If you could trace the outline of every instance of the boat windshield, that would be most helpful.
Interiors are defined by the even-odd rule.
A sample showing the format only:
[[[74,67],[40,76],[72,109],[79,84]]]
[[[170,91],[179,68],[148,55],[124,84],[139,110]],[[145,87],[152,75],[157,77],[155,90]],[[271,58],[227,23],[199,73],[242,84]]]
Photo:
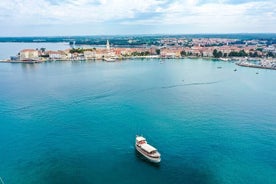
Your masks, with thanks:
[[[147,142],[144,140],[138,142],[139,144],[143,144]]]

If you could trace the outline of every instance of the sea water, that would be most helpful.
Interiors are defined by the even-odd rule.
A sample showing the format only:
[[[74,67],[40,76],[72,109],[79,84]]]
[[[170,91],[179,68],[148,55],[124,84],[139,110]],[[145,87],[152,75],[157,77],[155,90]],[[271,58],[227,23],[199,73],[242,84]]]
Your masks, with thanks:
[[[0,63],[0,176],[6,184],[14,184],[99,183],[105,184],[116,183],[121,184],[134,183],[218,184],[276,184],[276,71],[238,67],[233,63],[198,59],[138,60],[127,60],[111,63],[98,61],[84,62],[49,62],[38,64],[22,64]],[[136,154],[134,144],[136,134],[141,134],[147,138],[148,142],[159,150],[162,156],[161,164],[155,165],[149,163]]]

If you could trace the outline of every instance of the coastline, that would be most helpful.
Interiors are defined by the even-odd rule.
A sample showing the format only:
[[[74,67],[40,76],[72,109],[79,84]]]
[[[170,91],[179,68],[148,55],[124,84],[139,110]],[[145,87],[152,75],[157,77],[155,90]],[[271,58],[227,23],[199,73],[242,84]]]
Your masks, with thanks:
[[[200,57],[192,56],[167,58],[156,55],[151,55],[153,56],[128,56],[119,58],[115,58],[115,60],[111,61],[106,60],[105,58],[101,59],[94,58],[94,59],[77,58],[65,59],[48,59],[28,60],[12,60],[8,59],[4,60],[0,60],[0,63],[11,63],[32,64],[37,64],[47,62],[54,62],[79,61],[88,61],[86,62],[92,61],[113,62],[117,62],[129,59],[131,60],[134,59],[159,59],[163,60],[180,59],[200,59],[218,61],[231,62],[235,62],[235,64],[241,67],[245,67],[256,68],[265,69],[276,70],[276,60],[269,60],[262,58],[260,58],[254,59],[260,61],[260,63],[264,63],[269,61],[270,65],[272,63],[274,64],[269,66],[263,65],[259,65],[251,63],[250,64],[251,59],[249,58],[224,58],[204,57]]]

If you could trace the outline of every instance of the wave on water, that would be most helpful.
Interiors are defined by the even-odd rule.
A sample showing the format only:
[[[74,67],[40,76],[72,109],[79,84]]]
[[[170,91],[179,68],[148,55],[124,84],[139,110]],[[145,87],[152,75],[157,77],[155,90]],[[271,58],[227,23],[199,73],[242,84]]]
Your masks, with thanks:
[[[143,89],[133,91],[132,93],[137,94],[139,92],[145,92],[153,90],[166,89],[174,88],[178,87],[191,86],[206,85],[216,84],[217,83],[222,82],[220,81],[214,81],[210,82],[201,82],[187,83],[174,85],[160,86],[151,87]]]
[[[34,107],[33,105],[23,105],[25,106],[17,107],[13,107],[2,109],[0,113],[7,113],[19,111],[28,111]]]
[[[221,81],[215,81],[213,82],[201,82],[189,83],[174,85],[164,86],[161,88],[166,89],[178,87],[186,86],[190,86],[205,85],[214,84],[219,82]]]
[[[111,93],[105,93],[107,94],[102,94],[90,95],[82,96],[81,98],[74,100],[71,101],[71,104],[80,104],[84,102],[96,100],[100,100],[100,99],[109,97],[115,94]],[[26,105],[18,107],[15,107],[7,109],[2,109],[1,112],[4,113],[9,113],[18,111],[22,112],[23,111],[31,111],[33,109],[37,108],[37,104],[36,103],[31,105]],[[65,104],[66,102],[61,101],[63,100],[59,100],[55,99],[60,102],[56,104],[51,104],[53,108],[53,106],[60,106],[61,104]],[[46,103],[48,102],[40,102],[40,105],[44,106],[48,105],[50,105]]]
[[[76,100],[74,100],[73,99],[72,104],[80,104],[80,103],[89,101],[98,100],[100,99],[109,97],[113,95],[114,94],[101,94],[97,95],[93,95],[95,96],[88,95]]]
[[[71,104],[80,104],[84,102],[97,100],[101,100],[101,99],[110,97],[114,95],[118,94],[118,91],[113,89],[111,90],[107,90],[101,93],[91,94],[84,95],[76,99],[71,101]],[[160,89],[169,89],[179,87],[189,86],[208,85],[219,83],[221,81],[214,81],[212,82],[200,82],[188,83],[173,85],[154,87],[144,89],[137,91],[131,91],[130,89],[129,93],[133,93],[135,94],[138,92],[142,92]],[[27,111],[31,109],[36,107],[36,105],[23,105],[25,106],[18,107],[2,110],[3,113],[8,113],[16,111]],[[63,103],[63,101],[59,99],[60,103]]]

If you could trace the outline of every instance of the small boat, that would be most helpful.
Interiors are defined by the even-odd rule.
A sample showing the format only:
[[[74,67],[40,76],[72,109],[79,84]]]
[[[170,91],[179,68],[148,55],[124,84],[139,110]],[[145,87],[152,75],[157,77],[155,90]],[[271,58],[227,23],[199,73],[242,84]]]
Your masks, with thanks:
[[[237,70],[238,69],[234,69],[235,73]]]
[[[137,135],[136,138],[135,144],[136,150],[148,160],[151,162],[156,163],[160,163],[161,159],[161,155],[157,150],[157,149],[147,143],[146,139],[142,136]]]
[[[229,61],[229,59],[227,58],[219,58],[219,60],[224,61]]]
[[[104,60],[108,62],[113,62],[117,60],[114,58],[104,58]]]

